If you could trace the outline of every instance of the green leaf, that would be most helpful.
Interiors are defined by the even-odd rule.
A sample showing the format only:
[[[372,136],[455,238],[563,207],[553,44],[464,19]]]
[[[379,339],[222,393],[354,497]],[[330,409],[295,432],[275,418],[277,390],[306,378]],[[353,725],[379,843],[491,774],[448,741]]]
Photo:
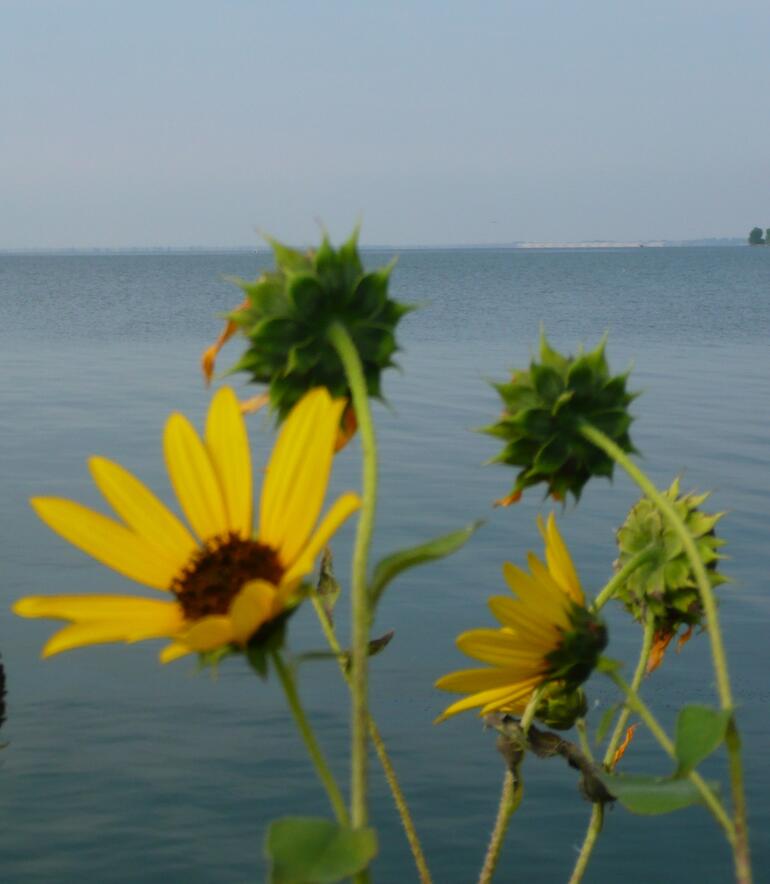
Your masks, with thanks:
[[[688,779],[655,777],[636,775],[615,775],[607,773],[599,773],[599,777],[612,795],[630,812],[643,815],[655,815],[668,813],[703,802],[697,787]],[[711,782],[707,784],[715,791],[719,788],[719,784]]]
[[[443,558],[460,549],[483,523],[483,520],[477,520],[460,530],[434,539],[426,543],[391,554],[380,561],[375,568],[369,590],[372,607],[376,606],[383,592],[389,583],[403,571],[427,562]]]
[[[270,864],[270,884],[332,884],[349,877],[366,868],[377,852],[377,839],[374,830],[370,828],[354,830],[322,818],[300,817],[289,817],[271,822],[265,844],[265,852]]]
[[[596,745],[599,745],[604,739],[621,704],[616,703],[609,706],[604,712],[597,727],[595,738]]]
[[[676,776],[685,776],[714,751],[723,741],[732,714],[731,710],[719,710],[711,707],[699,705],[688,705],[681,709],[677,719],[675,737],[675,750],[679,765]]]

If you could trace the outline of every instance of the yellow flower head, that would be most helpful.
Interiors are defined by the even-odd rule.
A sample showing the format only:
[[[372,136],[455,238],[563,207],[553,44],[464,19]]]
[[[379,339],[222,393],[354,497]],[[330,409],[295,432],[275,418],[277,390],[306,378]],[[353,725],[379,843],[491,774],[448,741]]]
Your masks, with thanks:
[[[528,557],[530,574],[507,562],[503,567],[503,575],[515,597],[497,596],[489,600],[490,609],[502,627],[498,629],[477,629],[460,634],[456,645],[465,654],[488,665],[483,668],[465,670],[448,674],[437,681],[436,688],[470,695],[449,706],[436,721],[472,708],[481,707],[480,714],[495,712],[522,714],[534,691],[547,681],[561,680],[566,687],[574,689],[587,678],[607,640],[604,626],[586,609],[583,591],[569,553],[551,514],[546,525],[539,517],[538,524],[545,543],[545,564],[531,552]]]
[[[313,569],[316,556],[345,519],[358,509],[361,503],[356,493],[343,493],[316,527],[325,496],[344,400],[333,400],[325,389],[314,389],[304,396],[284,422],[268,465],[259,507],[257,532],[252,531],[254,522],[251,458],[244,421],[234,391],[225,386],[214,396],[209,409],[203,441],[186,417],[175,412],[167,420],[164,436],[165,459],[173,488],[193,533],[138,479],[114,462],[95,456],[88,463],[98,488],[122,521],[109,518],[74,502],[57,498],[33,498],[31,504],[44,523],[71,543],[119,573],[168,595],[166,600],[135,596],[101,595],[30,596],[15,602],[13,610],[23,617],[50,617],[70,622],[50,639],[43,649],[44,657],[77,647],[108,642],[131,642],[158,637],[172,640],[159,655],[163,663],[187,654],[249,644],[257,632],[296,606],[301,579]]]

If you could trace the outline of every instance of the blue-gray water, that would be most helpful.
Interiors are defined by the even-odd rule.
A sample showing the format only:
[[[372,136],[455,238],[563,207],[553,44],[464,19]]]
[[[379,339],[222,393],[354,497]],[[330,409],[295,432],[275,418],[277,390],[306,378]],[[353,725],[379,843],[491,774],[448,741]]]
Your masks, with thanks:
[[[25,501],[33,494],[62,495],[100,506],[86,469],[86,455],[100,452],[123,463],[171,500],[160,448],[161,423],[173,408],[200,421],[209,400],[198,375],[198,354],[218,331],[217,313],[238,303],[238,291],[221,280],[223,274],[254,275],[264,256],[231,255],[0,257],[0,573],[0,647],[8,674],[8,721],[0,734],[0,859],[3,880],[14,882],[243,882],[263,879],[261,844],[267,820],[285,814],[327,814],[325,801],[274,682],[259,683],[237,659],[226,662],[215,681],[184,660],[161,668],[155,643],[90,648],[40,662],[39,651],[53,624],[14,618],[10,601],[28,593],[142,591],[59,540],[37,520]],[[470,431],[498,413],[496,396],[486,383],[527,362],[542,320],[555,345],[572,350],[610,330],[609,356],[615,369],[634,363],[631,387],[645,391],[635,404],[634,439],[652,476],[662,484],[684,469],[684,486],[716,490],[710,506],[730,511],[719,527],[731,556],[721,610],[744,738],[754,855],[760,881],[769,864],[768,639],[770,624],[770,355],[770,251],[732,248],[587,252],[429,251],[403,253],[393,277],[396,296],[423,306],[402,322],[403,373],[390,372],[385,387],[393,409],[377,408],[382,464],[376,547],[379,554],[485,516],[488,523],[461,553],[393,584],[379,610],[377,630],[396,629],[394,642],[372,665],[373,707],[416,817],[437,884],[474,881],[496,809],[502,771],[492,735],[470,713],[435,728],[430,722],[450,698],[431,689],[437,676],[466,664],[452,644],[459,630],[492,624],[484,599],[502,590],[501,563],[541,547],[533,519],[542,503],[537,489],[511,510],[491,510],[490,501],[508,491],[512,475],[481,463],[496,451],[496,441]],[[587,878],[590,882],[729,881],[732,859],[712,818],[700,807],[659,818],[633,817],[618,807],[610,813]],[[571,867],[591,809],[577,795],[575,774],[560,761],[526,760],[526,799],[509,832],[499,879],[563,882]],[[614,529],[638,496],[628,480],[590,484],[578,508],[569,505],[560,521],[587,590],[596,591],[611,574]],[[644,688],[667,727],[684,701],[712,702],[714,692],[706,635],[669,658]],[[348,698],[333,663],[307,663],[300,668],[301,690],[323,743],[344,780]],[[379,769],[372,764],[373,811],[382,846],[376,868],[378,881],[414,880],[410,858]],[[641,729],[623,763],[626,770],[667,772],[671,765]],[[615,607],[608,611],[612,655],[635,660],[640,631]],[[324,647],[311,610],[292,620],[291,647],[298,651]],[[338,458],[334,489],[358,484],[356,444]],[[271,438],[263,417],[251,419],[253,448],[263,460]],[[335,541],[338,572],[347,574],[352,530],[349,525]],[[604,704],[611,693],[595,677],[589,694]],[[720,755],[704,766],[709,775],[725,775]],[[240,349],[235,341],[222,354],[224,368]],[[370,265],[390,256],[369,255]]]

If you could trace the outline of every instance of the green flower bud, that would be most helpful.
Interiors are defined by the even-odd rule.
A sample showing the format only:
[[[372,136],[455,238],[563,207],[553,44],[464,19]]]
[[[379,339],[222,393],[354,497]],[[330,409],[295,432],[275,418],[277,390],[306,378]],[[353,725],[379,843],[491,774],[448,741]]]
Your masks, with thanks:
[[[652,502],[645,496],[632,508],[617,535],[619,554],[615,567],[618,572],[638,553],[649,550],[651,557],[630,573],[617,590],[616,596],[639,622],[645,622],[650,612],[654,618],[656,633],[662,636],[674,634],[680,626],[689,627],[703,625],[703,611],[696,579],[686,553],[674,531]],[[717,586],[728,581],[717,569],[719,561],[724,558],[718,551],[726,542],[716,536],[714,528],[725,512],[709,514],[699,509],[711,494],[680,494],[680,483],[678,477],[664,493],[672,504],[692,535],[712,586]]]
[[[578,500],[583,487],[592,476],[612,477],[614,463],[610,457],[585,439],[580,432],[581,424],[589,423],[604,433],[626,452],[634,451],[628,432],[632,419],[627,408],[636,395],[626,391],[627,374],[611,377],[604,353],[606,338],[591,352],[567,357],[552,349],[541,333],[540,362],[532,361],[528,371],[515,371],[510,382],[495,385],[504,403],[504,411],[499,421],[482,430],[503,439],[506,447],[491,462],[520,467],[511,495],[501,503],[511,503],[518,499],[525,488],[541,483],[547,484],[547,493],[562,501],[569,492]]]
[[[541,694],[535,713],[535,717],[547,726],[559,730],[569,730],[578,718],[584,718],[587,712],[587,701],[584,691],[580,688],[571,687],[562,681],[554,681],[546,685]]]
[[[268,385],[270,402],[280,421],[309,388],[325,386],[333,397],[350,397],[346,376],[338,355],[328,339],[328,329],[334,323],[342,324],[354,342],[362,362],[369,396],[381,399],[381,373],[395,364],[392,359],[398,348],[394,331],[398,322],[412,308],[388,298],[388,283],[393,263],[372,272],[365,272],[358,253],[357,231],[336,251],[325,235],[318,250],[299,252],[270,239],[276,262],[276,269],[264,273],[254,281],[233,280],[247,296],[244,305],[228,317],[249,341],[248,348],[232,370],[249,372],[253,381]]]

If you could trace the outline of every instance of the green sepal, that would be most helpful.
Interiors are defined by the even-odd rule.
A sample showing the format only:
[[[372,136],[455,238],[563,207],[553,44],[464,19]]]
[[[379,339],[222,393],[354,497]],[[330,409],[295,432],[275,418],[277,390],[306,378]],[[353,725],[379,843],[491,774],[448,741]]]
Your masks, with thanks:
[[[484,520],[477,520],[462,529],[436,538],[423,544],[395,552],[380,560],[374,570],[369,589],[370,603],[373,611],[387,586],[400,574],[404,571],[431,561],[443,558],[459,550],[484,523]]]
[[[288,817],[271,822],[265,841],[265,854],[270,864],[269,884],[334,884],[365,869],[377,853],[377,836],[372,828],[352,829],[327,819],[310,817]]]
[[[598,772],[599,777],[607,789],[619,803],[632,813],[643,815],[657,815],[664,814],[702,803],[703,799],[697,788],[689,779],[656,777],[648,776]],[[713,791],[718,792],[719,783],[707,783]]]
[[[675,752],[679,764],[675,776],[684,777],[720,746],[724,739],[732,714],[731,710],[721,710],[706,706],[693,704],[683,707],[679,712],[676,725],[675,738]]]

